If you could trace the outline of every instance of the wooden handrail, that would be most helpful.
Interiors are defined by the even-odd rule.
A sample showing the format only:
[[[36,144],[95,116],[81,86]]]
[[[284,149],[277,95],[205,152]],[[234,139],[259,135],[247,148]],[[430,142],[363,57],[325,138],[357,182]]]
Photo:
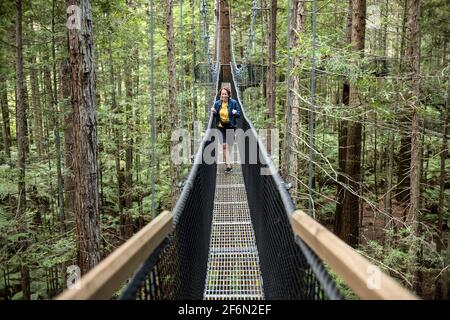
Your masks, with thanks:
[[[80,289],[68,289],[55,298],[58,300],[75,300],[98,299],[110,299],[111,297],[126,280],[130,278],[137,269],[162,242],[172,229],[172,214],[168,211],[164,211],[137,233],[108,256],[84,276],[80,280]]]
[[[296,210],[291,217],[292,226],[295,233],[328,265],[333,269],[360,298],[365,299],[404,300],[414,300],[418,298],[399,284],[392,278],[384,273],[340,239],[315,220],[300,210]]]

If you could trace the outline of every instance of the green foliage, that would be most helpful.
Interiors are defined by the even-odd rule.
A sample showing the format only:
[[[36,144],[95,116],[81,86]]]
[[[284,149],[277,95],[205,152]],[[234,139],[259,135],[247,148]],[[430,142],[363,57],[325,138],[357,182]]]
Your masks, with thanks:
[[[21,290],[20,292],[16,293],[12,298],[12,300],[22,300],[23,298],[23,294]]]
[[[7,165],[1,165],[0,168],[0,199],[5,200],[6,197],[13,194],[17,192],[16,174],[16,170],[12,169]]]
[[[374,262],[385,272],[396,278],[407,287],[410,287],[416,276],[416,272],[420,270],[424,274],[436,274],[445,266],[445,259],[436,251],[436,247],[429,241],[430,237],[430,231],[423,231],[419,237],[411,225],[395,230],[393,228],[385,229],[385,245],[383,246],[376,241],[371,240],[367,240],[364,245],[360,248],[365,255],[369,255]],[[421,251],[421,260],[419,261],[415,253]]]
[[[99,143],[98,162],[101,169],[101,222],[103,251],[108,252],[120,245],[120,229],[118,179],[116,169],[117,144],[115,132],[119,132],[119,167],[125,169],[125,149],[130,138],[133,144],[133,196],[146,194],[141,204],[134,200],[130,211],[133,218],[144,217],[147,222],[151,215],[151,189],[152,173],[157,177],[155,198],[157,211],[171,207],[170,193],[176,186],[171,185],[169,155],[171,126],[170,115],[181,110],[168,110],[168,80],[164,12],[157,7],[155,23],[155,105],[157,168],[152,168],[150,113],[149,17],[147,1],[100,1],[93,2],[93,12],[97,106],[97,135]],[[343,120],[362,121],[365,136],[363,189],[367,200],[375,201],[375,186],[385,193],[387,148],[390,137],[394,137],[394,150],[397,158],[400,145],[399,134],[409,134],[409,124],[399,125],[398,119],[407,112],[409,91],[407,75],[396,73],[400,66],[401,22],[403,2],[391,1],[382,4],[372,0],[367,3],[380,5],[383,12],[381,29],[367,29],[364,58],[344,41],[347,1],[335,1],[323,4],[319,10],[316,43],[316,144],[315,165],[316,192],[315,199],[317,218],[329,224],[334,220],[336,185],[333,181],[338,165],[338,129]],[[59,229],[56,172],[56,154],[49,96],[42,78],[42,70],[53,66],[51,55],[51,0],[24,3],[24,62],[29,104],[28,125],[34,139],[27,157],[26,179],[27,193],[27,211],[25,217],[16,217],[17,195],[17,182],[14,107],[15,94],[14,35],[15,8],[12,1],[0,1],[0,82],[6,87],[12,130],[11,166],[0,164],[0,267],[8,266],[13,283],[20,281],[19,265],[25,261],[31,268],[33,299],[48,298],[47,270],[75,261],[76,249],[73,215],[67,215],[69,231],[63,235]],[[408,266],[412,264],[411,249],[423,245],[424,265],[432,269],[445,265],[444,257],[437,254],[433,248],[437,218],[436,207],[439,201],[440,139],[435,133],[441,131],[443,101],[448,89],[448,69],[444,45],[449,33],[447,18],[448,0],[428,0],[421,5],[421,106],[418,113],[424,124],[425,172],[421,193],[421,220],[427,228],[420,237],[414,237],[411,228],[401,228],[396,235],[391,229],[384,230],[388,244],[383,247],[375,241],[368,241],[362,250],[391,270],[398,270],[409,282],[412,278]],[[309,79],[312,55],[311,2],[306,2],[305,24],[297,46],[289,54],[299,63],[292,70],[288,70],[287,47],[288,2],[278,2],[276,124],[284,132],[285,116],[286,79],[291,74],[299,77],[302,100],[300,104],[300,132],[295,133],[307,140],[307,114],[310,85]],[[196,65],[206,62],[202,24],[198,4],[192,9],[190,1],[184,1],[181,22],[177,2],[173,12],[176,42],[177,76],[184,72],[184,106],[188,125],[193,121],[192,99],[194,79],[197,98],[197,117],[205,123],[205,108],[212,103],[211,88],[201,84],[191,71],[193,59],[191,44],[195,43]],[[249,0],[231,1],[233,25],[232,32],[237,60],[241,61],[247,45],[249,22],[252,14]],[[252,87],[241,93],[249,117],[257,129],[264,128],[265,99],[261,87]],[[38,75],[38,87],[43,119],[45,152],[41,157],[37,155],[34,122],[35,118],[30,79],[31,71]],[[57,1],[55,21],[56,61],[57,73],[62,59],[67,58],[67,36],[65,4]],[[259,14],[255,28],[255,45],[248,58],[254,63],[265,64],[267,29],[263,29]],[[345,77],[358,90],[361,104],[351,108],[342,108],[342,84]],[[209,29],[212,48],[214,29],[214,1],[207,1]],[[307,148],[303,141],[299,147],[301,158],[299,179],[305,178]],[[132,99],[126,95],[125,71],[131,71]],[[179,181],[185,179],[189,172],[190,165],[177,166]],[[347,298],[356,298],[337,276],[333,275]],[[69,110],[58,95],[61,121],[63,114]],[[111,92],[115,90],[117,110],[113,110]],[[22,299],[22,292],[14,292],[12,299]],[[183,43],[180,38],[179,22],[183,23]],[[30,240],[26,250],[20,246],[24,239]],[[0,149],[0,163],[6,161],[5,153]],[[384,49],[382,33],[385,26],[387,37]],[[445,209],[444,220],[449,221],[449,212]],[[446,171],[450,173],[450,161],[446,162]],[[25,222],[28,227],[27,232],[20,228]],[[378,62],[386,59],[386,69]],[[386,77],[378,76],[382,71],[388,72]],[[450,190],[446,190],[445,199],[450,198]],[[63,138],[66,131],[62,126],[60,131]],[[110,66],[115,73],[111,81]],[[376,146],[373,133],[378,133]],[[181,89],[181,77],[176,84]],[[374,164],[382,168],[373,170]],[[394,171],[398,169],[395,158]]]
[[[336,208],[336,204],[334,202],[328,201],[321,201],[318,203],[316,202],[317,206],[316,210],[317,210],[318,215],[317,219],[321,221],[326,221],[330,222],[334,221],[334,216]],[[329,191],[332,188],[328,188]],[[326,192],[328,194],[330,194],[330,192]],[[324,191],[323,194],[325,194],[325,193]]]

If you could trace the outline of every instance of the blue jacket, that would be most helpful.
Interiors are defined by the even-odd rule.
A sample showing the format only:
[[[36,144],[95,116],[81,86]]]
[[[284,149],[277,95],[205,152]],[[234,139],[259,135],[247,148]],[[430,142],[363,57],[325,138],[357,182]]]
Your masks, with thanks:
[[[241,109],[238,102],[236,100],[229,98],[228,103],[228,113],[230,121],[230,125],[233,127],[237,127],[237,123],[236,119],[240,117],[241,113]],[[222,104],[222,100],[218,100],[214,102],[214,107],[216,111],[213,115],[216,119],[216,123],[218,126],[220,119],[219,112]],[[236,110],[237,111],[233,116],[232,111],[232,110]]]

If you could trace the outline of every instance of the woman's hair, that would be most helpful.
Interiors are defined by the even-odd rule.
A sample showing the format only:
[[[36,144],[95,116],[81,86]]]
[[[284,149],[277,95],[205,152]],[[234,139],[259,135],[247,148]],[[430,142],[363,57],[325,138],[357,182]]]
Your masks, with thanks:
[[[218,93],[220,97],[222,91],[225,90],[227,91],[229,97],[231,97],[231,92],[228,88],[224,87],[220,89]]]

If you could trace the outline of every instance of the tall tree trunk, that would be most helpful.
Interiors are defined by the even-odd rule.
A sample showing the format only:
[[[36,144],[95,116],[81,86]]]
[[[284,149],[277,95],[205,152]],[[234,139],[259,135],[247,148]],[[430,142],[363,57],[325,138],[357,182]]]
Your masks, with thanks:
[[[381,23],[382,23],[382,49],[381,54],[386,60],[387,50],[387,39],[388,21],[384,19],[383,19]],[[389,0],[386,0],[385,3],[383,16],[388,16],[390,11],[389,8]]]
[[[58,199],[58,212],[61,232],[65,233],[66,229],[65,223],[64,200],[64,193],[61,154],[61,148],[60,125],[59,119],[60,112],[58,108],[57,80],[56,61],[56,54],[55,31],[55,14],[56,0],[52,0],[52,21],[51,25],[52,29],[52,42],[51,46],[52,58],[53,87],[52,94],[52,111],[54,119],[54,134],[55,138],[56,160],[57,177]]]
[[[392,227],[391,221],[392,217],[392,188],[393,176],[394,154],[394,139],[392,134],[388,134],[388,143],[385,150],[386,163],[385,172],[385,187],[383,200],[384,204],[384,209],[385,213],[383,218],[384,226],[389,229]],[[386,58],[387,50],[387,34],[388,22],[383,19],[382,22],[383,35],[382,38],[382,56]],[[383,232],[383,249],[388,248],[388,241],[386,241],[386,232]],[[384,15],[387,16],[389,13],[389,0],[386,0],[385,5],[385,11]],[[380,168],[380,173],[383,169],[383,165],[381,161]]]
[[[141,180],[141,164],[140,151],[139,147],[141,144],[142,139],[140,135],[141,117],[139,108],[136,109],[135,125],[137,132],[135,146],[136,144],[135,161],[135,165],[136,179],[135,181],[136,185],[139,185]],[[135,91],[135,95],[139,100],[140,92],[140,78],[139,74],[140,70],[140,63],[139,52],[136,47],[136,55],[137,59],[136,64]],[[140,195],[138,198],[139,216],[140,222],[143,221],[142,210],[142,198]],[[143,226],[143,224],[138,226],[140,230]]]
[[[264,45],[262,49],[263,61],[263,67],[264,77],[262,87],[263,95],[265,103],[264,113],[266,114],[264,116],[267,120],[269,116],[269,112],[267,108],[267,103],[268,95],[267,88],[269,84],[269,75],[265,67],[267,63],[268,66],[269,60],[269,50],[266,50],[270,47],[269,42],[270,44],[269,20],[269,16],[267,8],[267,0],[261,0],[261,6],[262,10],[261,14],[262,20],[262,31],[264,34]],[[266,121],[266,127],[268,124]]]
[[[276,88],[276,34],[277,12],[277,0],[270,0],[270,13],[269,36],[269,44],[268,51],[269,49],[268,72],[267,76],[268,78],[268,88],[266,106],[265,116],[265,120],[267,132],[266,139],[267,150],[269,154],[272,152],[271,147],[271,129],[275,128],[275,108],[276,96],[275,92]]]
[[[450,96],[447,92],[447,97],[442,112],[443,125],[442,130],[443,135],[440,156],[440,176],[439,185],[440,189],[439,198],[439,204],[438,227],[437,225],[438,235],[436,245],[436,249],[439,255],[443,254],[442,253],[443,245],[445,243],[443,238],[444,230],[443,231],[444,225],[445,199],[445,186],[446,174],[445,165],[448,154],[448,143],[447,139],[448,129],[448,116],[450,101]],[[447,273],[442,271],[442,274],[436,281],[435,299],[442,299],[443,296],[447,294]],[[448,78],[448,87],[450,90],[450,78]],[[447,257],[447,261],[450,260],[450,257]]]
[[[110,74],[111,101],[112,109],[114,115],[113,122],[113,132],[115,148],[115,164],[117,183],[117,197],[120,221],[121,236],[125,239],[125,234],[123,214],[124,199],[123,180],[123,175],[120,164],[120,153],[121,149],[122,139],[121,133],[119,128],[121,123],[120,120],[120,113],[119,106],[116,99],[116,76],[114,67],[114,63],[112,55],[112,40],[110,35],[108,39],[109,70]],[[119,78],[118,82],[119,88],[119,96],[121,91],[121,81]],[[112,33],[112,30],[109,31]]]
[[[42,159],[44,147],[43,146],[42,112],[41,105],[41,99],[39,90],[39,86],[37,77],[38,69],[35,67],[36,63],[36,56],[31,54],[30,60],[31,70],[30,74],[30,78],[32,101],[33,112],[34,124],[34,130],[36,145],[37,150],[39,159]],[[33,34],[34,32],[34,24],[32,19],[30,22],[30,28]]]
[[[61,89],[62,105],[64,116],[64,144],[65,156],[64,193],[64,203],[66,218],[69,223],[74,220],[74,188],[73,155],[73,122],[72,124],[73,114],[70,102],[71,88],[71,71],[69,61],[65,59],[61,61],[60,71],[61,73]]]
[[[133,233],[133,223],[131,214],[133,190],[132,166],[133,162],[133,132],[134,132],[132,123],[133,113],[133,88],[132,73],[135,59],[139,59],[137,49],[137,48],[131,51],[126,62],[123,65],[132,64],[124,70],[125,76],[126,111],[126,136],[125,159],[125,175],[124,180],[125,202],[125,206],[126,210],[125,215],[125,234],[127,238],[131,237]],[[127,41],[127,47],[132,47],[131,43]]]
[[[296,196],[297,188],[296,179],[291,177],[297,177],[296,171],[297,172],[296,163],[291,163],[291,151],[294,150],[293,145],[292,129],[293,123],[293,109],[292,102],[294,75],[288,72],[287,83],[285,124],[286,123],[284,134],[283,149],[283,154],[284,156],[282,164],[281,164],[285,179],[292,185],[292,193]],[[288,60],[288,70],[292,70],[293,66],[292,48],[296,45],[295,39],[297,12],[297,4],[298,0],[290,0],[288,3],[289,16],[288,27],[288,51],[289,55]]]
[[[301,136],[300,127],[300,96],[300,80],[298,74],[289,75],[289,85],[288,89],[287,102],[292,104],[286,115],[287,118],[290,111],[291,121],[291,125],[286,127],[285,139],[290,139],[290,150],[286,141],[284,153],[285,155],[284,167],[290,166],[289,172],[286,172],[287,178],[292,186],[292,192],[294,196],[297,196],[299,189],[299,166],[298,166],[300,159],[298,155],[299,147],[298,138],[293,136]],[[295,48],[299,42],[299,36],[304,33],[305,13],[305,0],[292,0],[291,9],[291,18],[289,33],[289,45],[290,49]],[[292,68],[298,68],[302,62],[301,58],[297,56],[292,56]],[[290,122],[286,118],[286,123]]]
[[[402,134],[400,141],[400,145],[398,161],[398,169],[397,194],[396,198],[400,205],[404,208],[403,215],[404,221],[406,221],[406,213],[405,209],[407,205],[410,200],[409,196],[410,196],[409,190],[410,182],[410,169],[409,165],[411,160],[411,137],[407,134]],[[403,128],[406,128],[406,118],[402,117],[401,122]]]
[[[29,101],[27,84],[26,79],[27,78],[23,77],[23,101],[25,109],[25,117],[24,121],[25,129],[25,138],[26,154],[28,155],[30,152],[30,146],[32,143],[32,130],[29,126],[28,122],[30,113],[29,112],[30,107],[29,106]]]
[[[393,216],[392,207],[392,185],[393,181],[394,151],[394,138],[392,134],[388,134],[388,143],[386,151],[387,158],[386,179],[386,184],[384,202],[385,215],[384,222],[385,227],[389,228],[393,226],[391,222]],[[385,241],[386,236],[386,232],[383,237],[383,240],[386,248],[388,244]],[[389,223],[387,226],[387,219],[389,219]],[[395,229],[395,223],[394,226]]]
[[[48,109],[50,121],[50,125],[51,125],[54,133],[54,137],[55,149],[57,148],[57,142],[56,144],[57,138],[56,130],[58,118],[57,113],[56,109],[57,109],[54,99],[51,76],[49,68],[44,67],[44,84],[45,88],[48,98],[47,98],[49,103],[48,105],[49,109]],[[57,206],[59,212],[61,203],[59,197],[59,191],[60,181],[57,173],[57,183],[58,201]],[[49,170],[51,169],[50,164],[51,155],[49,151],[48,156],[49,166]],[[43,60],[49,61],[48,56]],[[64,230],[64,225],[60,230]],[[57,171],[58,169],[58,162],[57,164]],[[56,153],[58,153],[58,151],[56,149]],[[58,154],[57,157],[61,157]],[[59,215],[59,220],[61,217]],[[48,145],[50,146],[50,142]],[[59,136],[59,131],[58,134]]]
[[[28,121],[28,109],[29,111],[28,99],[27,88],[25,79],[23,79],[22,86],[23,84],[22,93],[22,102],[24,106],[25,117],[24,122],[25,143],[25,151],[26,155],[28,155],[30,150],[29,148],[30,142],[29,138]],[[16,78],[15,87],[15,93],[16,113],[17,113],[18,96],[19,94],[17,84],[17,80]]]
[[[347,120],[340,120],[339,126],[338,149],[339,147],[338,155],[339,171],[337,189],[337,196],[336,194],[337,201],[336,205],[334,230],[335,234],[340,235],[344,221],[343,211],[344,193],[344,189],[342,185],[346,183],[345,174],[346,155],[347,147]],[[351,44],[352,24],[352,0],[348,0],[348,10],[346,23],[345,44]],[[349,95],[350,89],[348,79],[344,78],[342,97],[342,103],[345,107],[349,107]]]
[[[378,187],[378,162],[379,154],[378,156],[377,131],[379,130],[377,113],[375,113],[374,116],[374,120],[375,124],[374,129],[374,156],[373,166],[374,178],[375,194],[375,198],[378,199],[379,192]]]
[[[352,192],[345,190],[342,212],[343,218],[342,228],[339,235],[345,242],[352,246],[357,246],[359,241],[359,198],[358,194],[361,177],[361,153],[362,125],[359,118],[353,122],[349,122],[347,126],[347,147],[345,168],[345,172],[347,177],[347,185],[351,188]],[[366,0],[354,0],[352,4],[352,29],[351,38],[356,50],[362,55],[363,54],[365,39],[365,28]],[[351,84],[350,89],[349,106],[355,108],[359,107],[361,104],[357,87]]]
[[[58,203],[57,202],[58,209],[58,219],[60,223],[60,228],[61,232],[65,232],[66,229],[65,222],[64,204],[63,189],[62,171],[61,162],[61,155],[59,127],[59,113],[57,103],[57,94],[54,90],[52,83],[52,79],[51,74],[49,68],[44,68],[44,81],[46,89],[48,96],[52,123],[53,127],[56,156],[57,183]],[[52,52],[54,49],[53,44],[52,46]]]
[[[196,47],[195,36],[196,38],[195,25],[196,22],[195,17],[195,10],[196,12],[195,4],[195,0],[191,0],[192,16],[192,24],[191,28],[192,32],[191,38],[192,56],[192,68],[191,72],[192,76],[192,89],[193,111],[193,123],[197,123],[198,119],[197,102],[197,91],[195,73],[195,67],[197,62],[196,53]]]
[[[75,208],[77,243],[77,261],[83,275],[100,262],[101,257],[100,250],[100,234],[98,200],[97,161],[96,103],[95,73],[93,43],[92,17],[90,0],[68,0],[67,4],[70,9],[69,18],[70,27],[68,31],[69,37],[69,55],[71,67],[71,99],[73,111],[73,132],[74,144],[73,163],[75,183]],[[81,5],[81,12],[77,10]]]
[[[33,68],[30,73],[31,92],[32,96],[32,101],[34,121],[34,131],[37,150],[39,159],[42,159],[43,153],[44,148],[42,143],[43,139],[41,108],[41,100],[37,76],[37,69]],[[33,67],[36,63],[36,59],[33,55],[30,62]]]
[[[409,196],[410,176],[409,167],[411,160],[411,136],[407,133],[401,134],[400,143],[400,147],[398,159],[398,169],[397,194],[396,199],[403,208],[403,217],[406,222],[406,210],[407,204],[410,200]],[[407,23],[408,11],[408,0],[404,0],[403,6],[404,12],[403,11],[402,30],[400,48],[399,71],[399,75],[402,76],[404,71],[404,63],[403,63],[405,52],[405,44]],[[400,120],[402,127],[408,128],[408,118],[402,113]]]
[[[229,5],[227,0],[219,0],[220,28],[220,54],[222,74],[222,82],[231,82],[231,69],[230,64],[231,60],[231,45],[230,22],[230,16]]]
[[[0,79],[0,100],[2,116],[2,126],[1,130],[3,131],[4,147],[5,152],[8,162],[11,163],[11,151],[10,153],[11,145],[11,136],[10,125],[9,110],[7,96],[7,85],[5,79]]]
[[[17,154],[18,184],[18,193],[17,216],[19,220],[20,230],[19,232],[27,232],[26,205],[26,188],[25,183],[26,161],[26,112],[25,107],[23,65],[22,36],[22,0],[16,0],[16,68],[17,94],[16,117]],[[25,262],[21,262],[21,280],[23,296],[23,299],[27,300],[31,300],[30,279],[29,267],[26,264],[26,258],[21,260],[25,260]],[[26,238],[22,240],[22,252],[26,253],[28,245],[28,241]]]
[[[419,212],[420,190],[420,163],[421,143],[420,143],[419,94],[420,58],[420,38],[419,34],[420,0],[412,0],[409,12],[408,26],[409,34],[408,44],[406,52],[406,57],[408,62],[407,69],[408,74],[411,76],[409,88],[411,95],[409,96],[408,103],[411,110],[411,144],[410,181],[410,203],[408,212],[409,220],[413,223],[415,236],[420,236],[420,219]],[[420,270],[420,265],[412,266],[417,267],[416,272],[416,278],[414,282],[414,288],[419,295],[421,291],[421,283],[417,280],[421,277]],[[419,258],[420,252],[418,248],[415,253],[416,257]]]
[[[126,124],[127,128],[126,133],[125,161],[125,170],[124,185],[125,197],[126,219],[126,237],[129,238],[133,233],[133,228],[131,216],[132,200],[133,189],[132,180],[132,173],[133,151],[133,137],[132,139],[133,131],[132,120],[133,112],[132,107],[133,103],[132,80],[131,68],[125,68],[125,80],[126,102]]]
[[[168,70],[169,92],[169,97],[168,112],[170,115],[171,128],[178,128],[177,114],[178,112],[176,101],[177,101],[176,72],[176,65],[174,43],[174,39],[173,16],[172,12],[173,4],[173,0],[167,0],[164,8],[165,12],[166,40],[168,65],[167,66]],[[177,171],[174,163],[170,161],[171,193],[172,205],[174,205],[176,201],[176,197]],[[171,142],[171,151],[175,145],[175,142]]]
[[[409,61],[408,72],[411,76],[411,97],[407,100],[412,111],[411,122],[411,155],[410,174],[411,178],[409,215],[415,223],[418,221],[419,192],[420,174],[420,154],[421,150],[420,141],[420,121],[418,113],[418,110],[420,106],[419,98],[420,55],[419,21],[420,9],[420,0],[412,0],[408,22],[409,36],[409,44],[406,53],[406,59]]]

